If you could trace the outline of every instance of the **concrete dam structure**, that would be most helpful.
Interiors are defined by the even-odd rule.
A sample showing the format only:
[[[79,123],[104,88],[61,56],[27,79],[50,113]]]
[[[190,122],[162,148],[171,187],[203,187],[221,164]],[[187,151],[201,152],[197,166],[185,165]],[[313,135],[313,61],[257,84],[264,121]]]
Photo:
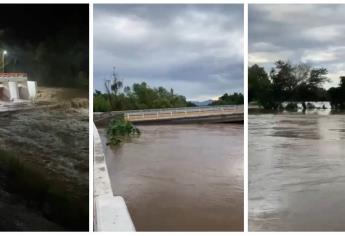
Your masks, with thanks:
[[[37,93],[37,85],[36,81],[29,81],[26,73],[0,73],[0,101],[7,102],[14,102],[22,100],[30,100],[35,98]]]

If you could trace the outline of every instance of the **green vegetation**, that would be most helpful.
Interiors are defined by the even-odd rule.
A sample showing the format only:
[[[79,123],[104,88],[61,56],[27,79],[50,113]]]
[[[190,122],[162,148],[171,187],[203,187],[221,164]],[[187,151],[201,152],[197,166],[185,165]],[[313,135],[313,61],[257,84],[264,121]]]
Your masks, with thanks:
[[[330,88],[327,93],[329,98],[331,102],[332,107],[336,108],[337,109],[345,109],[345,76],[340,77],[341,81],[340,82],[339,87],[333,88],[335,87]]]
[[[24,199],[29,207],[36,209],[41,212],[44,217],[60,225],[67,230],[75,230],[79,231],[88,229],[88,221],[89,217],[88,206],[88,199],[77,199],[73,193],[66,191],[64,183],[59,183],[48,178],[48,174],[26,163],[21,162],[17,156],[0,150],[0,171],[5,174],[6,178],[4,185],[6,191],[17,195]]]
[[[274,68],[271,69],[270,74],[266,73],[265,69],[255,64],[248,69],[248,84],[249,102],[256,102],[267,109],[279,109],[282,102],[302,102],[305,109],[307,108],[306,101],[330,101],[334,108],[339,108],[344,106],[344,98],[343,94],[345,81],[343,78],[339,88],[331,88],[328,91],[321,86],[330,79],[327,78],[328,71],[324,68],[313,68],[309,65],[304,63],[293,65],[289,62],[277,61]],[[293,104],[289,108],[293,109]]]
[[[105,83],[106,94],[96,90],[94,94],[94,112],[100,112],[126,110],[146,109],[163,108],[172,108],[179,107],[194,106],[194,104],[187,102],[185,97],[174,93],[173,89],[168,90],[162,87],[154,88],[149,87],[145,82],[139,83],[134,83],[132,87],[126,86],[124,87],[122,82],[119,80],[114,67],[112,78],[112,80],[106,80]]]
[[[108,127],[107,132],[108,138],[110,142],[107,144],[116,145],[120,143],[127,138],[135,136],[140,135],[140,130],[135,127],[131,122],[124,119],[125,118],[121,118],[119,119],[115,119],[111,121]]]
[[[95,112],[104,112],[111,111],[112,109],[112,107],[108,99],[108,96],[106,94],[102,94],[101,92],[96,90],[96,93],[94,95],[94,103],[93,108]]]
[[[242,93],[237,93],[229,94],[225,93],[225,94],[218,98],[218,100],[212,102],[211,105],[239,105],[244,103],[244,98]]]

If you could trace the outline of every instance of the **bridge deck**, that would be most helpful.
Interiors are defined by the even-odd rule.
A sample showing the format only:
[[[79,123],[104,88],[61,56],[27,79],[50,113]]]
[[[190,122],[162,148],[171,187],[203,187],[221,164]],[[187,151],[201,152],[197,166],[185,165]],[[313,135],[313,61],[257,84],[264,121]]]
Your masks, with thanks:
[[[218,106],[216,107],[190,108],[178,109],[174,109],[151,111],[129,112],[124,114],[125,119],[134,122],[141,121],[164,120],[168,120],[186,118],[208,117],[215,116],[228,115],[232,115],[243,114],[243,106]]]
[[[110,120],[116,117],[122,116],[126,119],[134,123],[150,124],[150,123],[154,124],[159,123],[165,124],[174,123],[208,123],[231,122],[243,122],[243,105],[225,105],[223,106],[216,106],[194,107],[176,108],[158,109],[136,110],[120,111],[116,111],[100,113],[94,113],[94,122],[98,125],[102,126],[107,125]]]

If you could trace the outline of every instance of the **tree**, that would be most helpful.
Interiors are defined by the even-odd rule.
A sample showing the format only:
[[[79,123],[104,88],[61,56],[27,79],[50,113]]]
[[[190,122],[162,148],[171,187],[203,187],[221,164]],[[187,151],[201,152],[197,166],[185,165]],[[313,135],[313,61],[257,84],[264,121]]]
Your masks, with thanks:
[[[339,87],[334,87],[330,88],[327,92],[330,102],[333,108],[340,109],[345,109],[345,76],[341,76],[340,79]]]
[[[105,86],[108,96],[109,103],[110,103],[112,107],[116,106],[116,104],[114,104],[118,102],[117,96],[118,92],[123,86],[123,85],[122,81],[119,80],[116,72],[116,68],[114,66],[113,68],[112,79],[110,80],[105,80]]]
[[[302,63],[294,65],[289,62],[280,61],[275,62],[275,67],[271,69],[269,78],[264,69],[264,68],[254,65],[248,69],[248,75],[249,101],[256,101],[266,108],[278,108],[283,101],[316,101],[325,100],[327,95],[326,90],[322,88],[323,83],[327,81],[327,69],[323,68],[313,68],[308,64]]]
[[[254,101],[261,101],[263,96],[265,96],[266,92],[271,86],[271,82],[269,79],[268,75],[263,67],[261,67],[256,64],[248,68],[248,98],[249,102]]]
[[[290,99],[291,96],[293,91],[297,85],[298,83],[297,79],[295,76],[295,69],[290,62],[278,61],[275,64],[275,68],[272,68],[271,72],[270,73],[270,79],[271,77],[273,83],[274,99],[279,102],[285,101]]]
[[[163,108],[180,107],[193,106],[193,104],[187,102],[185,97],[177,94],[171,89],[169,90],[165,89],[164,87],[152,88],[145,82],[139,83],[135,83],[131,86],[125,86],[122,93],[121,91],[123,83],[119,81],[117,75],[113,70],[112,80],[105,80],[105,87],[106,93],[102,93],[96,90],[94,94],[94,111],[127,110],[142,109]]]
[[[307,83],[308,81],[309,86],[314,87],[319,87],[328,80],[327,76],[326,76],[328,73],[327,69],[323,68],[319,68],[317,69],[312,69],[310,72],[310,73]]]
[[[218,98],[218,100],[212,102],[211,105],[239,105],[244,103],[244,98],[242,93],[235,93],[228,95],[230,94],[225,93],[225,94]]]

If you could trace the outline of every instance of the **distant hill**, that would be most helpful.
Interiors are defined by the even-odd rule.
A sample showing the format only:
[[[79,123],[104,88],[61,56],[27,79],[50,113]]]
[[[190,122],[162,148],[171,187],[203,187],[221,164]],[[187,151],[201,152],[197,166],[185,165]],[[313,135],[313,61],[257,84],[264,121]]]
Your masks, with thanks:
[[[205,106],[209,105],[214,101],[212,100],[207,100],[203,101],[190,101],[193,103],[197,106]]]

